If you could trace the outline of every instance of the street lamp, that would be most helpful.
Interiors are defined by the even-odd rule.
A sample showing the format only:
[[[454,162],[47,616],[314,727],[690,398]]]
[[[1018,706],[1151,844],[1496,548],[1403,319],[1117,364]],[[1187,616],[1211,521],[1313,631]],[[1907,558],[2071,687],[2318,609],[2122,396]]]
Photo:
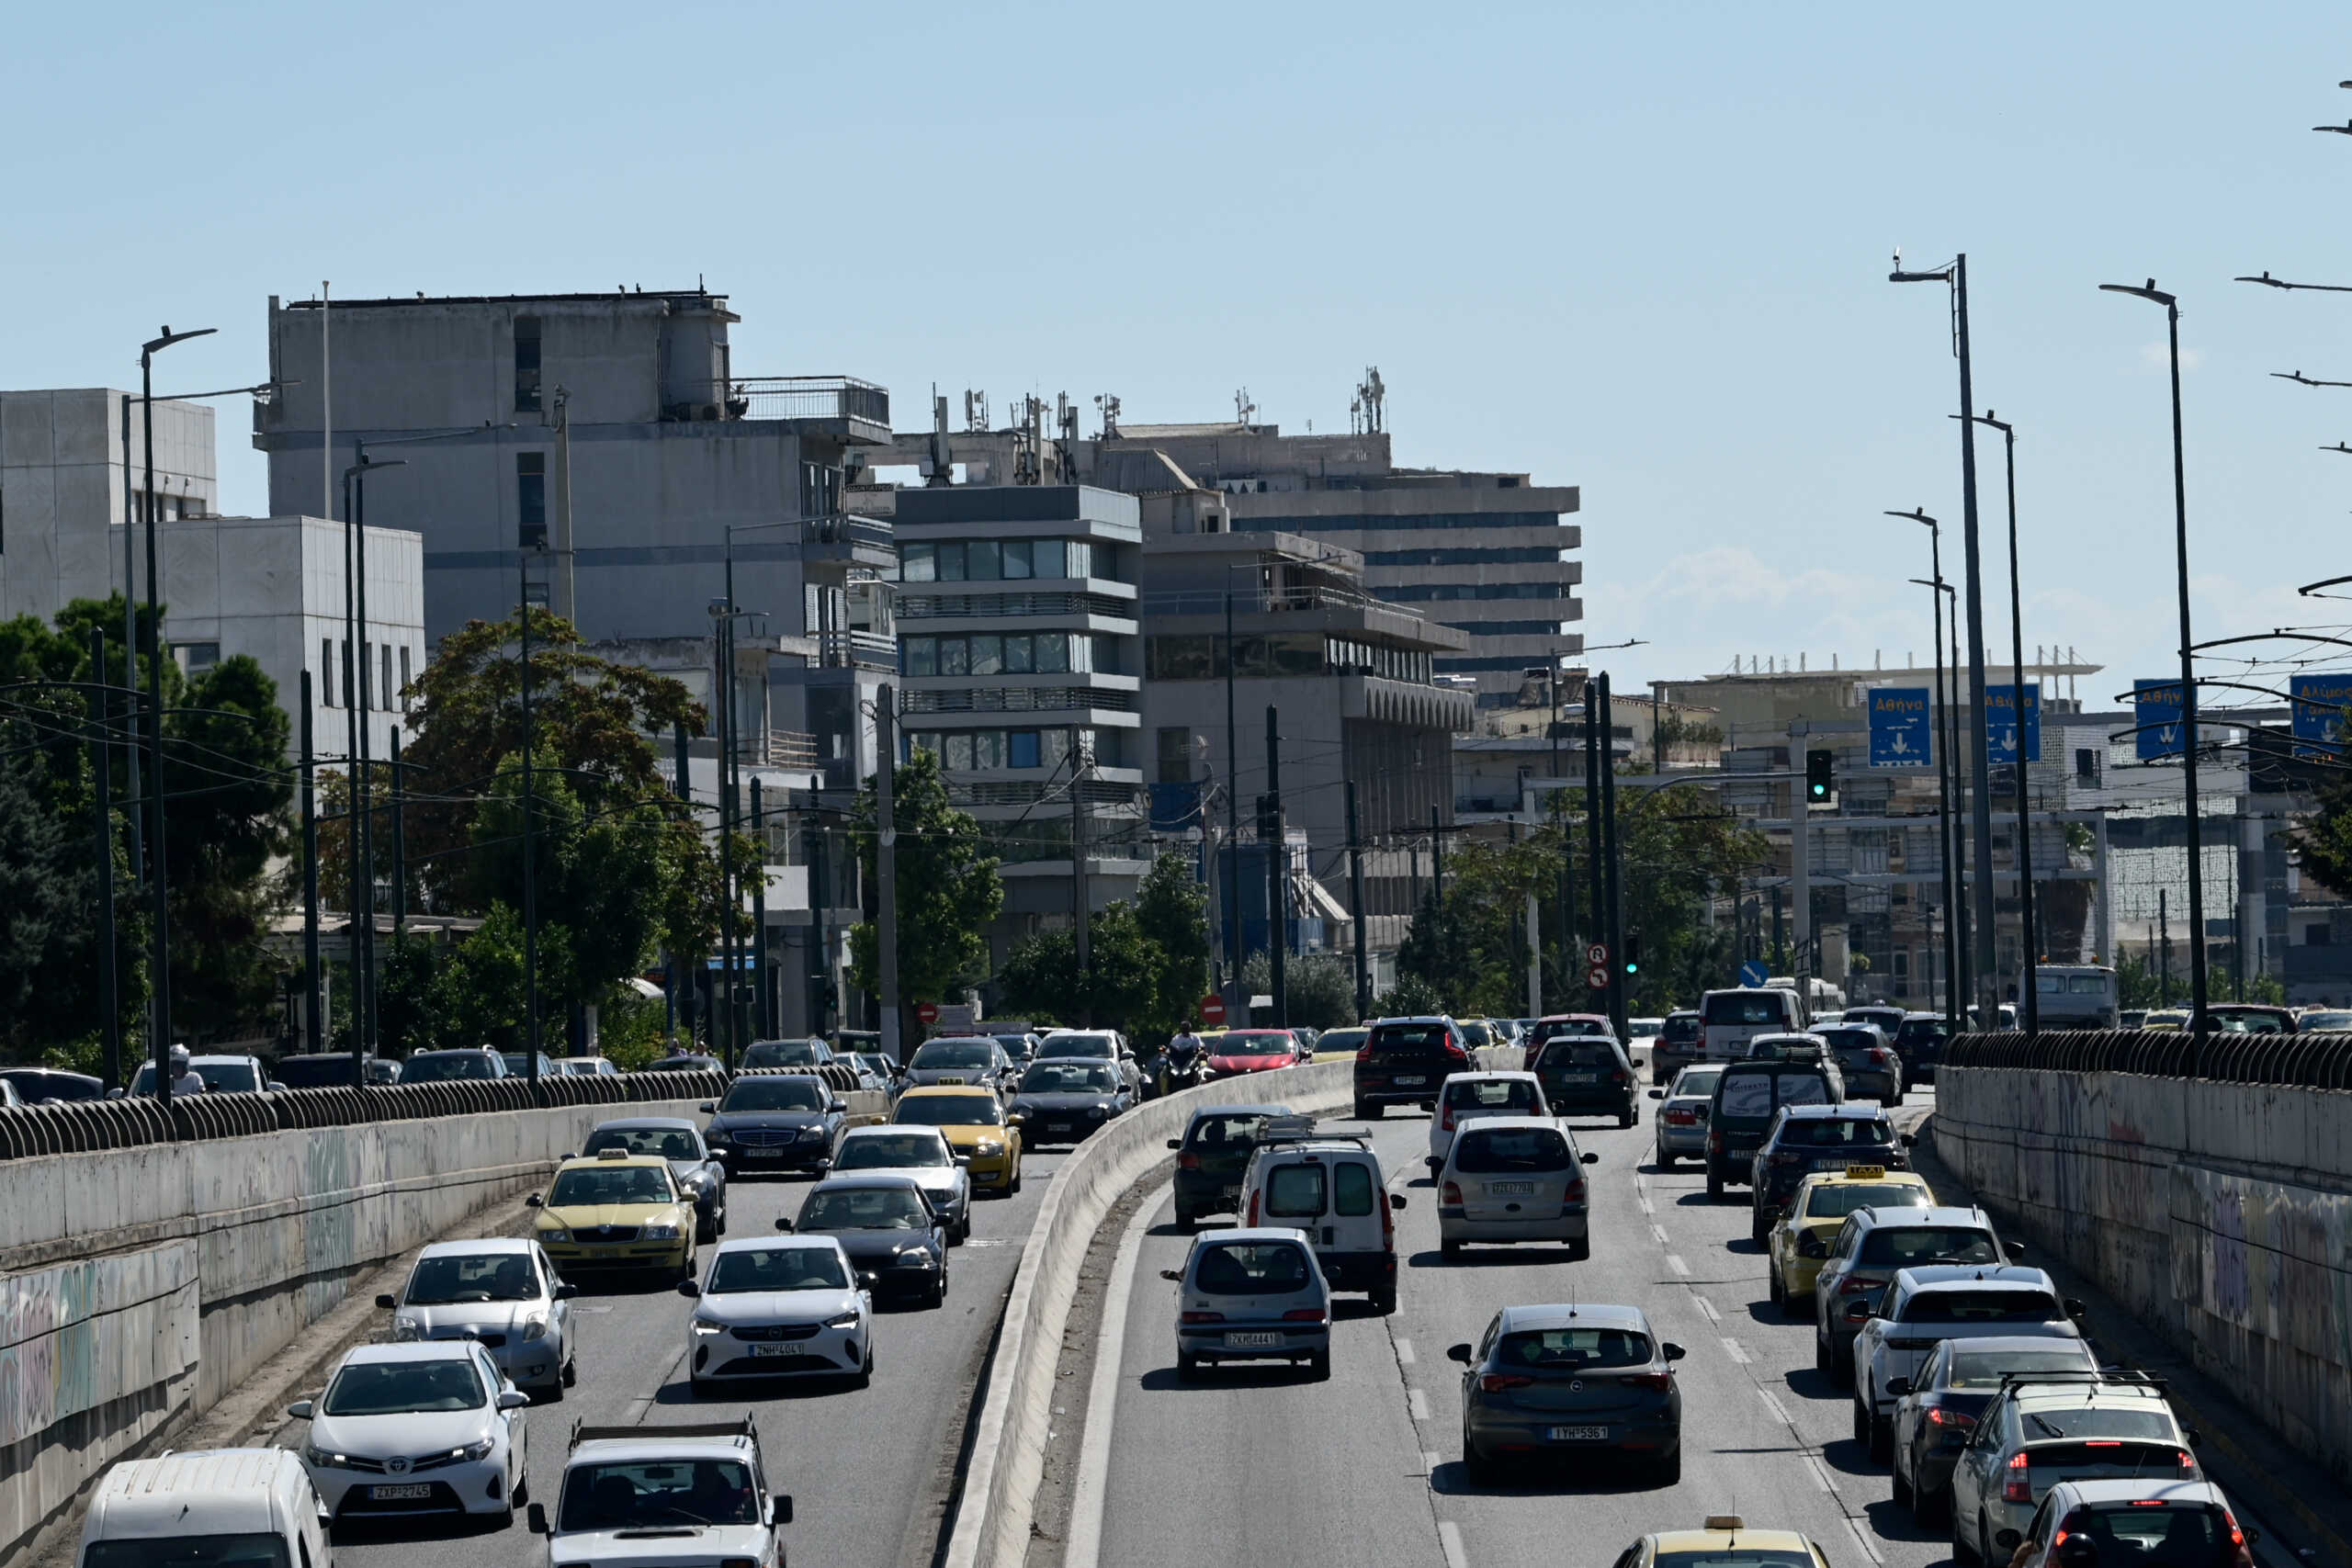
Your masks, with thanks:
[[[2020,1021],[2029,1042],[2038,1037],[2038,922],[2031,865],[2024,670],[2022,665],[2021,609],[2015,491],[2014,425],[1999,420],[1990,408],[1975,421],[2003,433],[2006,467],[2010,604],[2012,622],[2013,697],[2017,719],[2016,795],[2018,824],[2015,857],[2020,893],[2022,966],[2018,982]]]
[[[365,441],[356,441],[355,464],[344,469],[345,694],[350,816],[349,822],[350,889],[347,900],[346,946],[353,981],[351,1044],[356,1082],[366,1083],[365,1060],[376,1046],[373,858],[371,836],[369,717],[374,706],[369,681],[365,575],[365,480],[370,468],[407,466],[405,459],[374,460],[367,454]]]
[[[152,1053],[159,1103],[167,1111],[172,1098],[169,1051],[171,1034],[168,914],[162,740],[163,683],[157,541],[158,505],[154,487],[152,373],[153,355],[175,344],[217,332],[214,328],[175,333],[165,324],[157,336],[142,344],[141,357],[144,474],[144,530],[150,666],[147,750],[153,781],[150,793],[152,874],[153,966]]]
[[[2201,1035],[2209,1028],[2201,857],[2201,842],[2196,769],[2198,750],[2196,687],[2193,662],[2183,442],[2177,299],[2175,295],[2158,290],[2152,277],[2142,286],[2101,284],[2100,290],[2136,297],[2164,308],[2168,330],[2174,481],[2176,506],[2177,587],[2181,686],[2182,763],[2186,824],[2193,1035]]]
[[[1973,412],[1973,408],[1965,254],[1944,267],[1928,271],[1902,270],[1898,250],[1889,280],[1895,283],[1945,282],[1951,291],[1955,353],[1959,363],[1962,480],[1964,573],[1969,644],[1970,760],[1978,786],[1972,796],[1975,889],[1974,969],[1980,985],[1993,973],[1995,902],[1989,796],[1984,787],[1988,768],[1985,716],[1983,599]],[[1996,997],[1987,998],[1984,1017],[1996,1018]]]
[[[1959,877],[1959,825],[1952,809],[1953,781],[1959,768],[1954,741],[1958,718],[1947,692],[1944,656],[1943,595],[1951,591],[1940,572],[1939,523],[1917,506],[1909,512],[1887,511],[1884,515],[1913,521],[1929,528],[1931,542],[1931,579],[1908,581],[1930,588],[1934,619],[1933,651],[1936,672],[1936,739],[1933,749],[1938,761],[1939,860],[1946,912],[1944,939],[1946,1010],[1948,1023],[1957,1032],[1963,1012],[1961,1001],[1963,956],[1961,950],[1959,909],[1964,886]]]

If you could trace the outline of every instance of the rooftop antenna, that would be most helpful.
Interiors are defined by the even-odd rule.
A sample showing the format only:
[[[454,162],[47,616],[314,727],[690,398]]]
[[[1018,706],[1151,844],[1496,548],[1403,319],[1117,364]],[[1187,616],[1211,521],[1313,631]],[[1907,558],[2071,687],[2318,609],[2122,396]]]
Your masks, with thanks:
[[[1357,434],[1376,434],[1385,430],[1385,384],[1376,367],[1366,367],[1364,380],[1356,388],[1357,400],[1363,414],[1363,429]]]
[[[930,441],[930,471],[926,480],[926,488],[946,487],[952,484],[952,467],[948,436],[948,400],[938,392],[933,383],[933,426]]]
[[[1102,424],[1100,439],[1108,440],[1116,438],[1118,434],[1117,423],[1121,411],[1120,400],[1114,393],[1097,394],[1092,400],[1100,416]]]
[[[1236,423],[1246,430],[1250,427],[1253,416],[1257,411],[1257,406],[1249,398],[1248,389],[1244,386],[1237,389],[1234,396],[1237,412]]]

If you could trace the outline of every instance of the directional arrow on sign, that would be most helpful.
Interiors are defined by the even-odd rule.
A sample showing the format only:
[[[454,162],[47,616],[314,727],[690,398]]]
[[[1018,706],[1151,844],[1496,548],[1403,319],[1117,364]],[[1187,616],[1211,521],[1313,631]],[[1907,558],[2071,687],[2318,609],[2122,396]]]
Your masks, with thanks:
[[[1600,964],[1595,964],[1588,970],[1586,978],[1588,986],[1594,989],[1603,989],[1610,984],[1610,976],[1606,967]]]

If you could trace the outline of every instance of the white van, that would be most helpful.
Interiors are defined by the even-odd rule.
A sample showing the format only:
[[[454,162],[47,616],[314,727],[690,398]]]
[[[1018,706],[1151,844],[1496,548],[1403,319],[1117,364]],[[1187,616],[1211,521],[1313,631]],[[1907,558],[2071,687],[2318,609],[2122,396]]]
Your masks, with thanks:
[[[167,1560],[235,1564],[237,1568],[332,1568],[324,1510],[298,1454],[288,1450],[263,1448],[186,1451],[117,1463],[102,1477],[90,1500],[81,1536],[79,1568],[107,1568]]]
[[[1239,1204],[1241,1227],[1294,1227],[1309,1236],[1321,1269],[1333,1290],[1366,1292],[1377,1313],[1395,1310],[1397,1283],[1394,1211],[1406,1207],[1404,1195],[1387,1192],[1380,1165],[1366,1138],[1317,1136],[1308,1117],[1269,1118],[1244,1176]]]
[[[1763,987],[1745,987],[1706,991],[1700,1003],[1702,1060],[1724,1062],[1745,1058],[1749,1040],[1758,1035],[1803,1032],[1806,1027],[1804,1008],[1795,991],[1768,985]]]

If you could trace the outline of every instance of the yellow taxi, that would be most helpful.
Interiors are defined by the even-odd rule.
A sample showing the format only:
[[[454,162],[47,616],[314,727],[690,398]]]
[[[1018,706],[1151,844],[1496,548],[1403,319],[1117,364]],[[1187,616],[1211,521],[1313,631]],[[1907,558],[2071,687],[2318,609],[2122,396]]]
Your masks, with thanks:
[[[607,1269],[653,1270],[682,1280],[694,1278],[696,1216],[694,1197],[679,1189],[666,1159],[615,1148],[562,1161],[546,1194],[531,1194],[526,1204],[538,1210],[533,1235],[561,1273]]]
[[[1344,1060],[1352,1061],[1366,1043],[1370,1031],[1370,1025],[1360,1024],[1352,1026],[1327,1030],[1317,1038],[1312,1060],[1317,1063]]]
[[[1854,1163],[1838,1171],[1817,1171],[1804,1177],[1768,1238],[1770,1294],[1773,1305],[1784,1314],[1812,1315],[1815,1281],[1829,1247],[1849,1214],[1860,1208],[1928,1208],[1935,1202],[1927,1180],[1917,1173]]]
[[[1801,1531],[1749,1529],[1739,1515],[1707,1516],[1702,1529],[1662,1532],[1639,1539],[1615,1559],[1611,1568],[1718,1568],[1721,1564],[1736,1563],[1742,1568],[1830,1568],[1826,1554]]]
[[[956,1154],[968,1161],[968,1177],[974,1190],[989,1190],[1008,1196],[1020,1191],[1023,1141],[1017,1120],[1007,1117],[1002,1101],[994,1089],[972,1086],[932,1086],[908,1089],[899,1097],[890,1118],[896,1123],[936,1126],[945,1137]]]

